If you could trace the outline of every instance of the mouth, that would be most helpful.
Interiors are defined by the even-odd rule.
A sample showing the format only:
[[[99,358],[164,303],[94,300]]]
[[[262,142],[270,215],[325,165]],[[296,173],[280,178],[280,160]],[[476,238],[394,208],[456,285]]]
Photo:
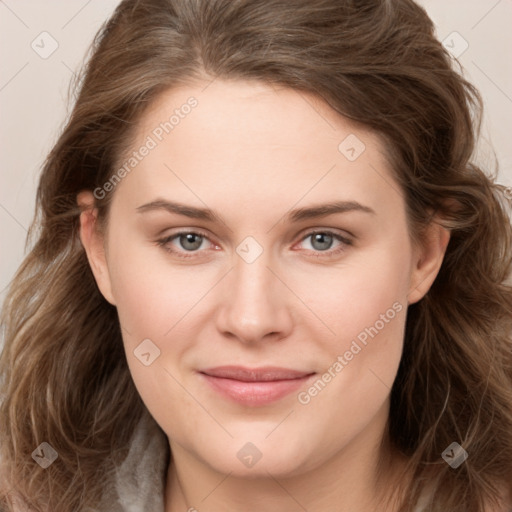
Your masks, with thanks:
[[[252,406],[262,406],[278,401],[303,386],[315,373],[275,367],[262,367],[253,369],[236,366],[223,366],[203,370],[198,373],[208,384],[211,388],[225,398],[240,404]]]

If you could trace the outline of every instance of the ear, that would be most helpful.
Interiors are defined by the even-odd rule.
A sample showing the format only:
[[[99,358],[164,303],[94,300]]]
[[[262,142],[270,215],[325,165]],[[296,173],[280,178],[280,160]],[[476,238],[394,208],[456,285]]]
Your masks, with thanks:
[[[106,300],[114,306],[115,302],[112,291],[110,275],[107,264],[104,236],[98,224],[98,212],[94,205],[95,203],[93,194],[89,191],[82,191],[77,196],[77,203],[81,210],[80,219],[80,239],[85,251],[92,271],[99,289]]]
[[[435,218],[427,228],[423,238],[413,252],[414,256],[408,296],[408,303],[412,304],[422,299],[426,294],[432,285],[440,269],[450,238],[450,232],[439,224]]]

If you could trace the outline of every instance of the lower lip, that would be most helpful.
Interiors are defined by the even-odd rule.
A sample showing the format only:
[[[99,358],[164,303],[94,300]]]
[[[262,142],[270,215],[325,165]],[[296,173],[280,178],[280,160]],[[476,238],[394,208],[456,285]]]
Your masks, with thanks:
[[[238,403],[251,406],[259,406],[272,403],[284,397],[297,390],[302,386],[313,376],[313,374],[307,375],[301,378],[285,380],[249,382],[211,376],[201,373],[202,377],[206,380],[213,389],[222,395]]]

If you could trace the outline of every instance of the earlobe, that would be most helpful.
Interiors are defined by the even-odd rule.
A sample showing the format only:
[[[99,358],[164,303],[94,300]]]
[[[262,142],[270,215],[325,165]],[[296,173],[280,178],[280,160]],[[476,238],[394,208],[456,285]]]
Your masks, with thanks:
[[[80,239],[85,251],[92,271],[99,289],[106,300],[114,306],[115,302],[112,292],[111,282],[106,257],[104,246],[104,239],[97,222],[98,214],[97,210],[94,206],[94,195],[89,191],[82,191],[77,196],[77,202],[81,210],[80,219]]]
[[[428,228],[420,248],[415,252],[415,256],[410,282],[410,287],[408,295],[408,303],[412,304],[422,299],[426,294],[432,285],[437,276],[442,264],[450,238],[450,232],[434,220]]]

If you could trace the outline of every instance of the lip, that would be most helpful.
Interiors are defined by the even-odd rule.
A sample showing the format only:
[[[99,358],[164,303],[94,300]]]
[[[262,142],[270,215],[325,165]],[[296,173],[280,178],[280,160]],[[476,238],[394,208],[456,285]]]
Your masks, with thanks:
[[[247,368],[238,366],[220,366],[199,371],[200,376],[217,392],[223,396],[243,405],[258,406],[269,404],[283,398],[299,388],[316,373],[276,367]]]

